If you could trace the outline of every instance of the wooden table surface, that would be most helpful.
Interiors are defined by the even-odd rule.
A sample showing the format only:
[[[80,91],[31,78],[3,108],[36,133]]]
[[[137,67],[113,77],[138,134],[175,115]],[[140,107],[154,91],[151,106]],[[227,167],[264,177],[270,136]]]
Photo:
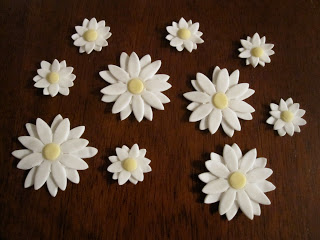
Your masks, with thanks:
[[[294,1],[290,0],[274,1],[110,1],[21,1],[4,0],[0,2],[1,20],[1,51],[0,128],[1,132],[0,171],[0,239],[320,239],[319,222],[319,172],[320,157],[319,144],[320,42],[319,26],[320,20],[320,1]],[[59,191],[55,198],[51,197],[45,186],[36,192],[33,188],[24,189],[23,185],[27,172],[16,168],[18,161],[10,153],[23,147],[16,138],[27,134],[25,123],[34,121],[39,117],[50,123],[58,113],[70,119],[72,126],[86,125],[84,137],[100,151],[94,158],[88,159],[89,169],[80,173],[80,185],[69,183],[65,192]],[[237,143],[244,152],[256,147],[260,157],[266,157],[274,173],[269,179],[278,189],[267,194],[273,205],[261,207],[263,213],[252,221],[240,213],[230,222],[218,213],[218,204],[208,205],[203,203],[205,195],[201,191],[204,185],[196,176],[205,170],[205,162],[212,151],[222,154],[223,145]],[[171,89],[166,92],[172,103],[165,105],[165,111],[154,110],[154,120],[138,123],[132,115],[126,121],[120,121],[120,117],[111,113],[112,104],[102,103],[100,90],[107,85],[98,75],[99,71],[106,69],[108,64],[119,64],[119,58],[122,51],[129,53],[134,51],[140,56],[150,54],[153,60],[163,60],[160,72],[170,75]],[[189,102],[181,94],[193,90],[190,82],[199,71],[209,76],[216,65],[231,70],[240,69],[240,82],[247,82],[257,92],[247,100],[256,110],[251,121],[241,121],[242,131],[229,138],[220,128],[214,135],[198,130],[198,124],[188,122],[190,113],[186,108]],[[135,143],[147,150],[147,157],[151,159],[152,172],[145,174],[145,181],[136,185],[129,183],[119,186],[106,169],[109,165],[108,156],[115,154],[115,148],[124,144],[131,146]],[[33,79],[42,59],[52,61],[56,58],[72,66],[77,77],[68,97],[60,95],[53,98],[42,95],[42,91],[33,87]],[[308,124],[292,137],[281,137],[265,122],[269,115],[269,104],[290,97],[307,111],[305,118]],[[92,17],[106,21],[112,32],[108,48],[89,54],[79,54],[71,38],[75,26],[81,24],[83,19]],[[183,17],[200,23],[204,41],[195,52],[178,52],[165,40],[167,26]],[[239,40],[256,32],[267,37],[267,42],[275,44],[272,62],[264,67],[245,66],[243,59],[238,58]]]

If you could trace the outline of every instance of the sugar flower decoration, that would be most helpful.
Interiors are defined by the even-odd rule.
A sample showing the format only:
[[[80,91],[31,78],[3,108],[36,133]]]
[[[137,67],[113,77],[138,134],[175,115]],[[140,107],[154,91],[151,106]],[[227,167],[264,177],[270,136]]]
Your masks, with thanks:
[[[299,103],[293,103],[293,102],[292,98],[288,98],[285,102],[282,98],[279,105],[272,103],[270,104],[271,112],[270,110],[271,117],[268,118],[266,122],[271,125],[274,125],[274,130],[277,130],[279,135],[282,136],[286,135],[286,133],[291,136],[293,136],[295,131],[296,132],[300,132],[300,126],[306,125],[306,121],[302,118],[306,112],[305,110],[301,109]]]
[[[146,149],[139,149],[138,144],[134,144],[130,150],[125,144],[122,148],[116,148],[116,156],[110,156],[109,159],[112,163],[107,170],[113,174],[113,179],[118,180],[118,184],[121,185],[125,184],[129,180],[131,183],[136,184],[140,181],[144,180],[144,173],[151,172],[152,169],[149,165],[151,161],[147,158],[145,158]]]
[[[197,73],[196,80],[191,80],[192,85],[196,91],[189,92],[184,94],[184,97],[193,102],[187,106],[188,110],[193,111],[189,119],[190,122],[195,122],[200,121],[199,129],[202,130],[209,129],[212,135],[216,132],[220,125],[221,125],[224,131],[229,137],[233,136],[235,130],[240,132],[241,128],[240,123],[238,118],[251,121],[252,117],[251,113],[255,111],[254,107],[243,101],[249,97],[255,92],[251,89],[249,89],[249,83],[238,83],[239,77],[239,70],[234,71],[230,76],[227,70],[216,67],[213,72],[212,81],[202,73]]]
[[[99,72],[100,76],[111,85],[102,89],[101,92],[105,95],[101,98],[103,102],[115,102],[112,109],[112,114],[120,113],[121,120],[126,119],[132,112],[139,123],[144,117],[151,121],[153,117],[152,107],[160,110],[164,110],[163,104],[170,102],[169,98],[165,96],[162,92],[168,90],[172,86],[167,82],[170,76],[163,74],[156,74],[161,65],[161,61],[159,60],[152,62],[150,55],[146,55],[140,59],[134,51],[130,56],[123,52],[120,57],[120,67],[113,65],[108,65],[109,70]]]
[[[171,26],[167,26],[167,30],[169,34],[165,38],[170,41],[170,45],[174,48],[175,46],[178,51],[182,51],[185,47],[191,53],[193,49],[197,49],[197,44],[200,44],[204,42],[201,38],[203,34],[202,32],[198,31],[199,27],[199,23],[198,22],[194,23],[193,24],[191,19],[188,23],[184,18],[180,18],[179,24],[173,21]]]
[[[55,197],[59,188],[64,191],[67,185],[67,179],[74,183],[79,183],[80,179],[77,170],[83,170],[88,168],[87,163],[81,158],[91,158],[97,154],[97,149],[93,147],[87,147],[89,141],[80,137],[84,132],[85,128],[83,125],[70,130],[70,123],[68,118],[63,119],[61,115],[57,115],[50,126],[39,117],[36,121],[36,125],[29,123],[25,125],[30,136],[22,136],[17,139],[28,149],[17,150],[12,152],[12,155],[20,160],[17,166],[19,169],[26,170],[30,170],[24,182],[24,187],[27,188],[33,185],[35,190],[39,189],[46,183],[49,191],[52,196]]]
[[[69,95],[69,87],[71,87],[75,84],[73,82],[76,77],[73,73],[73,67],[67,67],[65,60],[59,63],[59,62],[56,58],[51,65],[48,61],[41,61],[41,68],[37,70],[38,75],[36,75],[33,79],[36,83],[33,85],[37,88],[43,88],[43,95],[51,95],[51,98],[55,96],[59,93],[66,96]]]
[[[241,44],[243,47],[238,49],[241,53],[239,55],[240,58],[246,58],[246,65],[252,64],[251,65],[255,68],[259,63],[261,66],[265,66],[265,63],[270,63],[271,61],[270,57],[269,56],[273,55],[275,53],[272,49],[274,46],[274,44],[265,44],[266,38],[265,36],[261,38],[260,37],[258,33],[255,33],[251,39],[248,35],[247,40],[241,39]]]
[[[211,154],[211,159],[205,162],[206,167],[209,171],[199,175],[200,180],[206,184],[202,191],[203,193],[207,194],[204,201],[207,205],[213,203],[220,201],[219,206],[219,211],[220,215],[226,214],[228,220],[231,220],[236,214],[239,208],[249,219],[253,219],[254,215],[260,216],[261,212],[259,204],[268,205],[272,203],[264,193],[274,190],[275,186],[270,182],[266,180],[273,172],[270,168],[265,168],[267,162],[267,158],[257,158],[257,152],[255,148],[243,155],[237,144],[233,144],[232,147],[226,144],[223,150],[223,157],[213,152]]]
[[[104,20],[97,22],[96,18],[93,18],[89,21],[88,19],[84,19],[82,25],[83,26],[76,26],[75,28],[77,33],[72,35],[72,39],[74,40],[74,45],[78,47],[79,47],[79,52],[82,53],[87,52],[85,53],[90,54],[93,50],[97,51],[101,51],[103,46],[104,47],[109,45],[108,44],[107,39],[112,35],[110,31],[110,27],[109,26],[105,26],[105,22]]]

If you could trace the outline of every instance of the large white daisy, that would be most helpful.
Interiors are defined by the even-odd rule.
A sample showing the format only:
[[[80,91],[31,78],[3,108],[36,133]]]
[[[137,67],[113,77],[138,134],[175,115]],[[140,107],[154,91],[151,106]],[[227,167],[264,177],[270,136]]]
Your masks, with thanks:
[[[249,83],[238,83],[239,79],[239,70],[234,71],[229,77],[227,69],[221,69],[217,67],[213,70],[212,82],[203,73],[197,73],[196,80],[192,80],[191,82],[196,91],[185,93],[184,97],[193,102],[188,105],[187,109],[193,111],[189,119],[190,122],[200,121],[199,130],[204,130],[208,128],[212,135],[215,133],[221,124],[224,131],[228,136],[232,137],[234,133],[234,130],[239,131],[241,130],[239,119],[249,120],[253,119],[251,113],[255,111],[253,107],[247,103],[243,101],[254,93],[254,90],[249,89]]]
[[[237,144],[233,144],[232,147],[226,144],[223,150],[223,157],[213,152],[211,154],[211,159],[205,162],[206,167],[209,171],[199,175],[200,180],[206,183],[206,185],[202,190],[203,193],[208,194],[203,202],[210,204],[220,201],[219,206],[219,211],[220,215],[226,214],[229,221],[236,215],[239,207],[248,218],[253,219],[254,215],[260,216],[261,213],[260,204],[267,205],[272,204],[268,198],[264,193],[274,190],[275,186],[270,182],[266,180],[273,172],[270,168],[265,168],[267,162],[267,158],[257,158],[257,152],[255,148],[243,155]]]
[[[250,64],[254,67],[256,67],[259,63],[261,66],[265,66],[265,63],[270,63],[271,61],[270,57],[269,56],[273,55],[275,53],[272,49],[274,46],[274,44],[265,44],[266,38],[265,36],[261,38],[260,37],[258,33],[255,33],[251,39],[248,35],[247,40],[241,39],[241,44],[243,47],[238,49],[240,52],[239,57],[242,58],[246,58],[246,65]]]
[[[92,147],[87,147],[88,143],[88,140],[80,138],[86,128],[83,125],[70,130],[70,123],[68,118],[63,119],[61,115],[57,115],[50,126],[39,117],[36,121],[36,125],[29,123],[25,125],[30,136],[22,136],[17,139],[28,149],[24,149],[13,151],[12,153],[14,157],[21,159],[17,166],[19,169],[30,170],[25,180],[24,186],[26,188],[34,185],[34,189],[37,190],[43,186],[46,182],[49,191],[52,196],[55,197],[59,188],[64,191],[67,185],[67,179],[74,183],[79,183],[80,179],[77,170],[83,170],[88,168],[87,163],[81,158],[90,158],[97,154],[97,149]]]
[[[118,181],[119,185],[123,185],[125,183],[129,180],[131,183],[136,184],[140,181],[144,180],[144,173],[150,172],[152,170],[149,165],[151,161],[147,157],[145,159],[146,149],[139,149],[138,144],[134,144],[130,150],[125,144],[122,148],[116,148],[116,156],[110,156],[109,159],[112,163],[107,170],[113,174],[113,179]]]
[[[166,36],[166,39],[170,41],[170,45],[174,47],[179,51],[182,51],[185,47],[191,53],[193,49],[197,49],[197,44],[200,44],[204,42],[201,38],[203,34],[202,32],[198,31],[199,29],[199,24],[198,22],[194,23],[193,24],[191,19],[187,23],[184,18],[180,18],[179,24],[173,21],[171,26],[167,26],[166,30],[170,33]]]
[[[302,118],[306,112],[305,110],[298,108],[300,107],[299,103],[293,103],[293,102],[292,98],[288,98],[285,102],[282,98],[279,105],[272,103],[270,104],[271,112],[270,110],[271,117],[268,118],[266,122],[271,125],[274,125],[274,130],[277,130],[279,135],[282,136],[286,135],[286,133],[291,136],[293,136],[294,132],[300,132],[300,126],[304,126],[307,122]]]
[[[63,95],[69,95],[69,87],[71,87],[75,84],[73,82],[76,77],[73,73],[73,67],[67,67],[65,60],[59,63],[59,62],[56,58],[51,65],[48,61],[41,61],[41,68],[37,70],[38,75],[36,75],[33,79],[36,83],[33,85],[38,88],[43,88],[43,95],[49,95],[49,94],[53,97],[59,93]]]
[[[129,56],[123,52],[120,57],[120,67],[113,65],[108,65],[109,71],[101,71],[99,74],[104,80],[111,84],[100,91],[105,95],[101,98],[103,102],[115,102],[112,109],[112,114],[120,113],[121,120],[126,119],[132,112],[139,123],[144,117],[151,121],[153,117],[152,107],[160,110],[164,110],[163,104],[170,102],[169,98],[165,96],[162,92],[167,90],[172,87],[168,82],[169,76],[165,74],[156,74],[161,65],[161,61],[159,60],[152,62],[150,55],[146,55],[139,60],[138,55],[134,52]]]
[[[88,19],[84,19],[82,25],[83,26],[76,26],[75,28],[77,32],[77,33],[72,35],[72,39],[74,40],[74,45],[79,47],[79,52],[82,53],[87,52],[85,53],[90,54],[93,50],[97,51],[101,51],[103,46],[104,47],[109,45],[108,44],[107,39],[112,35],[110,31],[110,27],[109,26],[105,26],[105,22],[104,20],[97,22],[96,18],[93,18],[89,21]]]

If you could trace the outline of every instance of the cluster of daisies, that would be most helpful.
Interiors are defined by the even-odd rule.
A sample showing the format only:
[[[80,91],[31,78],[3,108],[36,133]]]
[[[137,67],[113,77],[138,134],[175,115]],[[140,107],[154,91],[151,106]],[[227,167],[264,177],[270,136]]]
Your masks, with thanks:
[[[25,148],[11,153],[20,160],[17,167],[24,170],[29,170],[24,186],[29,187],[33,186],[36,190],[46,184],[49,192],[54,197],[59,189],[65,191],[67,184],[67,180],[77,184],[80,180],[78,170],[86,170],[89,166],[83,159],[90,158],[96,155],[98,151],[95,147],[88,147],[89,141],[81,137],[85,129],[84,125],[70,129],[70,119],[57,115],[50,126],[40,118],[36,119],[36,124],[27,123],[26,126],[29,136],[23,136],[18,139]],[[261,214],[260,204],[267,205],[271,203],[265,193],[274,190],[275,186],[266,180],[272,173],[272,169],[266,168],[267,158],[257,158],[257,150],[253,149],[243,154],[238,145],[234,144],[231,146],[225,145],[222,156],[212,152],[210,159],[204,163],[208,171],[199,175],[200,180],[206,184],[202,191],[207,195],[204,202],[208,204],[219,202],[219,214],[226,214],[229,221],[234,217],[239,209],[250,219]],[[171,88],[168,75],[158,73],[161,66],[161,60],[152,61],[150,55],[146,55],[140,58],[134,51],[129,55],[123,51],[120,56],[120,66],[110,64],[107,69],[98,74],[109,84],[101,90],[103,102],[109,103],[113,102],[112,114],[120,113],[121,120],[128,118],[131,112],[139,123],[145,118],[151,122],[153,118],[153,109],[164,110],[164,104],[171,102],[163,92]],[[217,132],[220,126],[229,137],[233,136],[235,131],[241,131],[241,125],[239,119],[250,120],[255,109],[245,101],[256,92],[246,83],[239,83],[240,71],[236,70],[231,73],[226,69],[221,69],[217,66],[214,70],[211,79],[201,73],[196,73],[196,79],[191,81],[194,91],[185,93],[184,97],[192,102],[186,108],[192,112],[189,122],[199,122],[200,131],[208,129],[211,134]],[[113,174],[112,178],[122,185],[129,181],[134,184],[144,180],[144,173],[151,172],[150,161],[146,156],[146,149],[140,149],[137,143],[130,148],[125,145],[116,149],[116,155],[108,157],[111,163],[107,170]],[[43,89],[43,94],[53,97],[59,93],[63,95],[69,95],[69,88],[73,86],[76,77],[73,73],[73,67],[67,66],[66,61],[59,62],[56,58],[52,63],[45,61],[40,62],[41,68],[37,70],[38,75],[33,78],[35,87]],[[287,134],[291,136],[296,132],[300,132],[300,126],[305,125],[306,121],[302,117],[306,112],[290,98],[286,100],[281,99],[279,105],[270,103],[271,115],[266,122],[272,125],[281,137]],[[75,26],[76,33],[72,35],[75,46],[79,47],[79,53],[98,51],[109,45],[107,41],[111,36],[110,27],[106,25],[104,20],[98,22],[95,18],[83,20],[82,26]],[[178,22],[174,22],[166,28],[168,32],[166,39],[170,41],[170,45],[180,51],[186,50],[190,52],[197,49],[197,45],[204,42],[201,37],[203,33],[199,31],[199,22],[185,21],[183,17]],[[239,57],[246,59],[246,65],[250,64],[255,68],[258,64],[262,66],[271,62],[270,56],[274,54],[273,50],[274,45],[266,43],[266,37],[260,38],[259,34],[255,33],[252,38],[242,39]]]

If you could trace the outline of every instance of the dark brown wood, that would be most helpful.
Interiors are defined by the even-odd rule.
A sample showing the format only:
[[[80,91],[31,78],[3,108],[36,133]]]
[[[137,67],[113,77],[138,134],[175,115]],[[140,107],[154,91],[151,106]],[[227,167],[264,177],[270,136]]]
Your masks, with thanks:
[[[319,171],[320,141],[319,120],[320,66],[319,1],[253,1],[97,1],[20,1],[4,0],[0,2],[1,16],[1,50],[0,127],[1,137],[0,162],[0,239],[276,239],[320,239],[319,222]],[[65,192],[59,191],[57,197],[52,198],[45,187],[37,191],[22,188],[27,172],[15,168],[18,162],[10,153],[22,147],[16,138],[26,134],[25,123],[34,122],[38,116],[50,123],[58,113],[70,119],[72,126],[86,125],[85,137],[99,150],[97,156],[87,161],[90,169],[80,172],[81,183],[77,185],[69,182]],[[221,154],[223,145],[236,142],[245,151],[257,147],[258,155],[268,158],[268,166],[275,171],[270,179],[278,189],[267,194],[272,202],[272,206],[262,206],[262,215],[251,221],[239,213],[230,223],[217,212],[218,204],[208,205],[203,204],[204,195],[200,192],[204,185],[196,176],[205,170],[204,164],[212,150]],[[161,72],[171,76],[169,81],[174,86],[166,93],[172,102],[165,105],[165,111],[155,110],[153,122],[144,120],[139,124],[133,117],[121,122],[118,115],[111,114],[112,104],[102,103],[100,90],[107,84],[99,77],[98,72],[107,68],[107,64],[119,64],[119,56],[123,50],[130,54],[133,50],[140,56],[150,54],[153,60],[162,59]],[[181,95],[192,89],[190,82],[198,71],[210,76],[215,65],[231,70],[240,69],[240,82],[248,82],[256,92],[248,101],[256,110],[253,121],[241,121],[242,130],[229,139],[220,128],[215,135],[198,130],[198,124],[188,122],[189,112],[186,108],[188,102]],[[109,164],[107,157],[115,152],[115,148],[124,144],[131,146],[134,142],[147,149],[147,157],[151,159],[152,172],[145,175],[145,181],[135,186],[130,183],[120,187],[106,170]],[[67,61],[68,65],[73,66],[77,78],[69,96],[46,97],[42,95],[41,90],[34,88],[32,79],[40,65],[41,59],[51,61],[56,58]],[[280,138],[265,122],[268,117],[269,104],[291,96],[308,113],[304,116],[308,124],[302,128],[302,133]],[[95,17],[99,20],[105,19],[112,32],[108,47],[89,55],[79,54],[71,39],[75,26],[81,24],[85,17]],[[178,21],[181,16],[199,22],[204,41],[194,53],[178,52],[165,40],[166,28],[173,20]],[[272,58],[272,62],[264,67],[253,68],[244,64],[244,60],[237,57],[240,38],[256,33],[267,36],[267,42],[274,43],[276,53]]]

